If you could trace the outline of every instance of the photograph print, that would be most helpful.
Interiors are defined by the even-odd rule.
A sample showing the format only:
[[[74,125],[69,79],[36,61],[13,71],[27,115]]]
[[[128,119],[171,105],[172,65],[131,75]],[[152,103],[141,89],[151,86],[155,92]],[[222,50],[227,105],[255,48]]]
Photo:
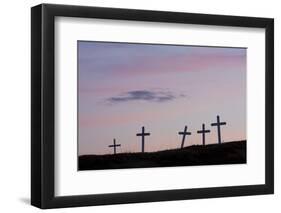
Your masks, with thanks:
[[[133,43],[90,41],[77,41],[78,85],[78,171],[91,170],[163,167],[213,165],[245,164],[247,162],[246,155],[246,102],[247,48],[239,47],[222,47],[161,44]]]

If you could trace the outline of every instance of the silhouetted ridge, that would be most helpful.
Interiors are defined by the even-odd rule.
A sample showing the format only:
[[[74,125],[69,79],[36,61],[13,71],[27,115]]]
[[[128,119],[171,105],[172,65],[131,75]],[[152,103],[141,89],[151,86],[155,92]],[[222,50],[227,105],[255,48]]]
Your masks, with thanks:
[[[164,167],[177,166],[211,165],[228,164],[239,164],[246,163],[246,140],[242,141],[238,141],[219,144],[199,145],[194,145],[180,149],[173,149],[154,152],[140,153],[123,153],[103,155],[87,155],[79,156],[79,170],[113,169],[132,168]]]

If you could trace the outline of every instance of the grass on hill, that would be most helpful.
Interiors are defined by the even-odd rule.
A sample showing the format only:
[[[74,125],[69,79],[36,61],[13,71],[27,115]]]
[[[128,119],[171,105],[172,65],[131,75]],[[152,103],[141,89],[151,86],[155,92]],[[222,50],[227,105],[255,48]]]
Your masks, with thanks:
[[[139,153],[119,153],[115,155],[111,154],[103,155],[85,155],[79,156],[78,169],[81,170],[92,170],[111,169],[134,168],[164,167],[179,166],[211,165],[228,164],[239,164],[246,163],[246,140],[242,141],[238,141],[230,142],[219,144],[210,144],[205,146],[199,145],[195,145],[183,148],[184,149],[175,149],[159,151],[155,152]]]

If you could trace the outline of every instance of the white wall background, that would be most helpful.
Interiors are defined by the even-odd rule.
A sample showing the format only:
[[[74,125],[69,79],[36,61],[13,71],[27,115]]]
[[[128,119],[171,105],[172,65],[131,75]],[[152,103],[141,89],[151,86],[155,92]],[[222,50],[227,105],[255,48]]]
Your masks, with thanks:
[[[0,154],[0,212],[39,212],[40,210],[29,205],[30,189],[30,7],[43,2],[35,0],[23,1],[1,1],[0,24],[1,22],[0,43],[0,92],[1,96],[0,115],[0,135],[1,139]],[[218,213],[223,212],[231,213],[244,212],[278,212],[281,207],[281,147],[280,143],[281,135],[278,130],[281,126],[281,99],[280,95],[281,85],[281,75],[278,71],[281,67],[278,59],[281,54],[280,38],[281,34],[281,15],[280,11],[281,5],[278,0],[266,0],[262,1],[240,0],[231,1],[219,0],[204,1],[200,0],[121,0],[117,1],[111,0],[104,1],[100,0],[55,0],[51,1],[45,0],[44,3],[75,4],[94,6],[117,7],[156,10],[164,10],[188,12],[218,14],[252,16],[269,17],[275,18],[275,107],[275,195],[255,196],[230,198],[208,199],[137,204],[62,209],[50,210],[50,212],[113,212],[148,212],[152,211],[157,212],[214,212]]]

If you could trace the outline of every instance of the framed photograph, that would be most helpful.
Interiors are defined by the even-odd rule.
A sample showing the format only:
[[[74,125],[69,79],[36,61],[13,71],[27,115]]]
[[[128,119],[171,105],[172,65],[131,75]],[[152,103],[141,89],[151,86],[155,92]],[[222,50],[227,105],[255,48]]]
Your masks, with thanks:
[[[31,8],[31,77],[32,100],[31,179],[31,204],[40,208],[53,208],[175,200],[270,194],[274,191],[274,20],[270,18],[247,17],[109,8],[43,4]]]

